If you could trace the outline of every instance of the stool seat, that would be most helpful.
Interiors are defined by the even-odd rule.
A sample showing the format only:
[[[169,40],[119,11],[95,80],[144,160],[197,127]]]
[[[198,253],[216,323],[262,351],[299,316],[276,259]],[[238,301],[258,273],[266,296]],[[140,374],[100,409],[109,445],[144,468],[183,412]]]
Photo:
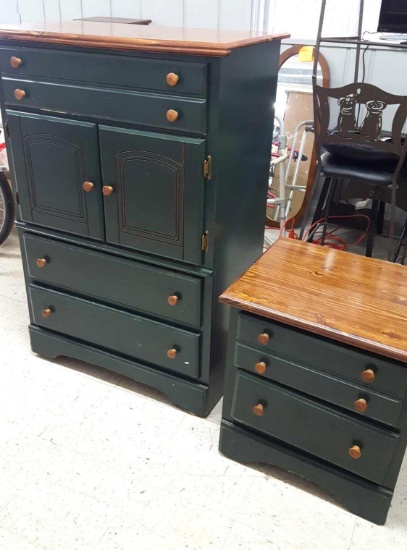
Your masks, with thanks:
[[[374,161],[368,161],[364,160],[360,161],[354,158],[347,158],[326,152],[321,157],[321,168],[324,175],[328,177],[332,177],[362,181],[371,184],[379,186],[387,186],[392,184],[392,179],[394,175],[398,160]],[[407,163],[405,163],[399,177],[399,182],[403,180],[407,180]]]

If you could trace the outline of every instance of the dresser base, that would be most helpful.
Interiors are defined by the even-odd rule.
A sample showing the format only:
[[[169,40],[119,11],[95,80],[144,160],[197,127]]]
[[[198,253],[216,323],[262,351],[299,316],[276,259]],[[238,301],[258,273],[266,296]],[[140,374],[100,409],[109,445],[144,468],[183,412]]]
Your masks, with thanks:
[[[363,480],[334,467],[283,446],[270,440],[266,440],[234,425],[227,421],[223,420],[221,426],[219,451],[229,458],[243,463],[264,462],[294,473],[314,483],[339,500],[342,505],[358,516],[380,525],[384,524],[389,510],[393,494],[388,490]]]
[[[163,393],[177,406],[199,416],[207,416],[220,397],[212,395],[210,400],[207,387],[198,383],[194,383],[151,368],[139,363],[53,333],[47,331],[31,324],[29,328],[32,351],[48,359],[54,359],[59,356],[66,356],[90,363],[131,378],[137,382],[148,385]]]

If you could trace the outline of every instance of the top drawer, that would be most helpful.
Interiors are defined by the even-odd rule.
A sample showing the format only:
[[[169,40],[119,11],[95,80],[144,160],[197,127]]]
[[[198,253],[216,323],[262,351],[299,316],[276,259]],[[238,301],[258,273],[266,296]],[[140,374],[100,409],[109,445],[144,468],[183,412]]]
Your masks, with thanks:
[[[2,75],[12,76],[14,78],[48,79],[65,80],[71,82],[89,83],[110,86],[117,86],[135,89],[185,94],[189,94],[206,97],[207,83],[207,67],[205,63],[136,57],[121,54],[113,55],[94,53],[71,52],[42,49],[18,48],[0,48],[0,63]]]
[[[383,359],[376,355],[357,350],[339,343],[305,333],[297,329],[287,327],[280,324],[244,313],[239,313],[239,320],[237,338],[242,341],[285,357],[290,358],[317,369],[332,373],[342,378],[350,380],[396,397],[403,398],[407,387],[407,368],[399,367],[395,361]],[[263,340],[269,340],[264,344],[259,343],[259,337],[262,333],[268,335]],[[372,371],[371,376],[367,378],[366,371]]]

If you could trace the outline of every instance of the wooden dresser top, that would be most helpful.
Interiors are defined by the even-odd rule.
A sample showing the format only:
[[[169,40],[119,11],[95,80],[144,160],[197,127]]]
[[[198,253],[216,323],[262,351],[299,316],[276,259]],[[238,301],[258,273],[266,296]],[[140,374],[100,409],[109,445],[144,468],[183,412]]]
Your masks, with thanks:
[[[407,267],[289,239],[279,239],[258,261],[221,295],[220,301],[246,311],[360,348],[407,363]]]
[[[68,21],[66,22],[30,25],[0,26],[0,41],[21,41],[31,43],[53,44],[88,47],[116,49],[190,54],[221,57],[229,55],[233,49],[259,43],[287,38],[289,34],[266,35],[240,31],[223,31],[202,29],[160,27],[152,25],[145,26],[116,23],[107,23],[84,21]]]

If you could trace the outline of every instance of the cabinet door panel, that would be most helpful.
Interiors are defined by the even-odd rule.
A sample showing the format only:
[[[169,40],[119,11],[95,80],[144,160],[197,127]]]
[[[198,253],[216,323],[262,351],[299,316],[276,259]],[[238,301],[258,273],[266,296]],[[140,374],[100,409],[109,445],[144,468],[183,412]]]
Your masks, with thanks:
[[[12,142],[12,150],[20,202],[21,216],[23,220],[68,232],[92,237],[98,239],[104,239],[102,199],[97,132],[97,126],[93,124],[37,115],[19,114],[8,111],[7,116]],[[86,181],[92,182],[94,187],[90,192],[85,192],[82,185]]]
[[[202,255],[201,246],[201,237],[203,229],[204,193],[203,164],[205,152],[205,140],[157,134],[100,126],[103,185],[112,187],[113,192],[104,198],[107,241],[114,243],[177,259],[182,259],[190,263],[201,264]]]

